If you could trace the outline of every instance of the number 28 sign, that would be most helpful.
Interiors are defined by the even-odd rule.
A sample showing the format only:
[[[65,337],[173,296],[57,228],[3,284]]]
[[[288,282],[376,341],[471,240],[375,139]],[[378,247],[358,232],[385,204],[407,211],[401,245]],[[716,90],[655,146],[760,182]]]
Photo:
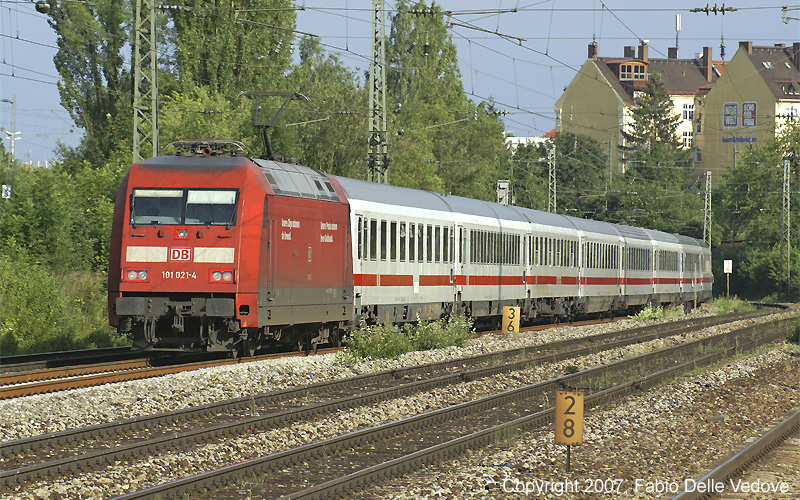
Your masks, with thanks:
[[[556,414],[555,443],[562,445],[581,445],[583,436],[584,398],[584,392],[557,391],[556,398]]]

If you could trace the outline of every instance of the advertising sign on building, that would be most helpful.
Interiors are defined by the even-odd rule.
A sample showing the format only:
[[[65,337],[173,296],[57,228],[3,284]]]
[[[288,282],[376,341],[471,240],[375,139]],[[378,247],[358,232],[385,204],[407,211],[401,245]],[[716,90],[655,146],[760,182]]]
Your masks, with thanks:
[[[752,127],[756,126],[756,102],[742,102],[742,127]]]
[[[738,126],[738,103],[725,102],[723,106],[723,126],[726,128],[734,128]]]

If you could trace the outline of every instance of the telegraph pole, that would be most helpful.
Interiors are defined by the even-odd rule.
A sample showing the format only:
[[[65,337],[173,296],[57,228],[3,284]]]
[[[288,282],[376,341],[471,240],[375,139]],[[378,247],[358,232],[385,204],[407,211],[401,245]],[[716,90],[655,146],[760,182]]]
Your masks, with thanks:
[[[554,213],[557,211],[557,191],[555,167],[555,161],[556,147],[553,141],[551,145],[548,149],[548,167],[549,172],[548,195],[548,211]]]
[[[143,153],[147,153],[142,146],[150,144],[150,158],[158,155],[158,109],[157,62],[156,13],[155,0],[136,0],[134,39],[134,93],[133,110],[134,114],[133,135],[133,161],[137,162],[144,159]]]
[[[368,140],[368,181],[388,184],[388,161],[386,100],[385,41],[385,16],[383,0],[373,0],[372,39],[372,58],[370,62],[370,87],[369,92],[370,106]]]
[[[711,202],[711,171],[706,171],[705,196],[704,211],[703,234],[703,241],[711,248],[711,227],[712,223]]]

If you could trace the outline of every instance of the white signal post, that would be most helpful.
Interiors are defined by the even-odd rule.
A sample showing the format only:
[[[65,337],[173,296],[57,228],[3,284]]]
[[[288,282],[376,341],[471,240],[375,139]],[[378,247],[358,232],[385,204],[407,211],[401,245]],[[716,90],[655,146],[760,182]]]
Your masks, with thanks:
[[[726,274],[727,282],[727,296],[729,299],[730,295],[730,275],[732,272],[732,260],[724,260],[724,273]]]
[[[555,439],[555,444],[567,445],[567,462],[566,471],[571,472],[570,461],[570,450],[572,445],[581,445],[583,438],[584,394],[582,391],[557,391],[556,398]]]

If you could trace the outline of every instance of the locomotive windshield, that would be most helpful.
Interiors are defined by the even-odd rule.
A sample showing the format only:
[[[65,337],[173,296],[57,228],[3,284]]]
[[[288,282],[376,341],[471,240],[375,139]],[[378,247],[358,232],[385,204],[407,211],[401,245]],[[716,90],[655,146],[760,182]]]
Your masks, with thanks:
[[[237,190],[153,189],[134,189],[131,201],[131,224],[204,225],[224,225],[229,226],[235,224]]]

